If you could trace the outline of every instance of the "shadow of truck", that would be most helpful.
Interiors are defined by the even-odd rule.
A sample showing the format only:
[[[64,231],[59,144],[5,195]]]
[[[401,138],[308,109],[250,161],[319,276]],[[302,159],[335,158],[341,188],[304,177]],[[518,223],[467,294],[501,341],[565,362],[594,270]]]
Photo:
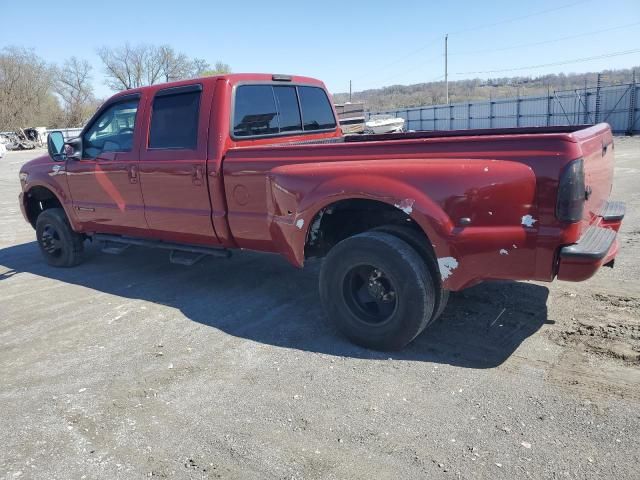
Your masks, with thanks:
[[[547,320],[547,288],[526,282],[488,282],[452,295],[447,308],[440,319],[403,350],[392,354],[372,351],[351,344],[331,328],[320,305],[317,282],[320,261],[311,262],[302,270],[293,268],[278,256],[238,250],[230,260],[206,259],[191,267],[169,264],[166,252],[133,247],[118,256],[103,254],[96,245],[87,243],[85,263],[71,269],[59,269],[48,266],[42,259],[36,241],[0,249],[0,265],[9,269],[0,273],[0,281],[10,281],[11,277],[23,272],[131,299],[139,299],[176,308],[191,320],[223,331],[231,335],[266,344],[339,356],[381,360],[389,358],[450,364],[467,368],[492,368],[504,362],[524,340],[539,330]]]

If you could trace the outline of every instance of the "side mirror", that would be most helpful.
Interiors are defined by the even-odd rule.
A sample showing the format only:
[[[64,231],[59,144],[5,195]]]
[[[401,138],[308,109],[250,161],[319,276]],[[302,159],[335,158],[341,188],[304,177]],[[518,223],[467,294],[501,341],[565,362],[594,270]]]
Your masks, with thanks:
[[[65,150],[65,155],[67,159],[76,160],[80,160],[82,156],[82,137],[77,137],[67,140],[64,146]]]
[[[53,161],[63,161],[66,157],[64,150],[64,145],[65,143],[63,134],[59,131],[54,131],[49,133],[47,141],[48,152]]]

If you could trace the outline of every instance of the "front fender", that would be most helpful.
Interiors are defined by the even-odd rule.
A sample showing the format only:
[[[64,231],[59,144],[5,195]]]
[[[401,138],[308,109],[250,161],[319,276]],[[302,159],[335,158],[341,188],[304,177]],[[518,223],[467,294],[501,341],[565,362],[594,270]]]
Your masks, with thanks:
[[[72,206],[72,199],[69,197],[66,176],[66,164],[61,162],[56,162],[49,160],[47,155],[36,159],[24,166],[22,172],[29,174],[26,182],[22,184],[22,192],[20,196],[20,206],[27,221],[26,209],[27,195],[29,191],[37,187],[45,188],[51,192],[58,201],[64,210],[73,230],[78,231],[79,223]]]

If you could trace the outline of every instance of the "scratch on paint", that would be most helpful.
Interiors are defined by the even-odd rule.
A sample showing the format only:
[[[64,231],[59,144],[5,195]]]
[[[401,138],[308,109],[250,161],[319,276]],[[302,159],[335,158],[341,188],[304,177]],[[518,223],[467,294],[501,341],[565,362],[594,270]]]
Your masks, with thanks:
[[[298,229],[302,229],[304,225],[304,219],[301,219],[297,220],[296,224],[295,224]]]
[[[488,172],[489,170],[489,168],[488,167],[484,167],[484,172]]]
[[[415,204],[415,200],[407,198],[396,204],[394,205],[398,208],[404,212],[408,215],[412,214],[413,206],[414,202]]]
[[[531,227],[538,221],[535,219],[530,215],[526,215],[521,217],[521,224],[528,227]]]
[[[438,259],[438,264],[441,276],[444,281],[451,275],[453,270],[457,268],[459,265],[458,261],[453,257],[444,257]]]
[[[509,255],[508,251],[506,249],[502,249],[499,251],[500,255]]]

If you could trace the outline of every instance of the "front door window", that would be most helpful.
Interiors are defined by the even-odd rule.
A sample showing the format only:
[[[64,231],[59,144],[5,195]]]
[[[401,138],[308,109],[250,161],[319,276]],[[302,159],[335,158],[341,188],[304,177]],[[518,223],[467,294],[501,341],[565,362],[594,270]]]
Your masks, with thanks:
[[[138,106],[138,100],[131,100],[115,104],[107,108],[84,134],[83,139],[83,158],[97,158],[102,152],[126,152],[131,151],[133,144],[133,137]]]

